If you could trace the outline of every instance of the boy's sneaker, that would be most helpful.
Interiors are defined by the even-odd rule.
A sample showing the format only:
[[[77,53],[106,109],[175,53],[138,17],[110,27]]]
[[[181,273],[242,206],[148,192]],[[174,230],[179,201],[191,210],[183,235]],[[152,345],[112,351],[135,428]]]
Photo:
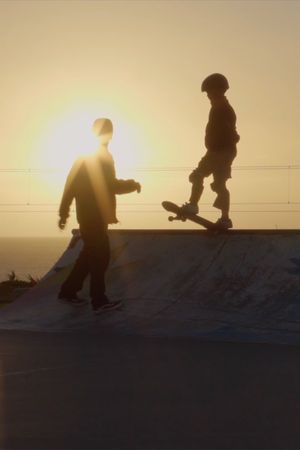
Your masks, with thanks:
[[[199,210],[198,205],[193,204],[189,202],[185,203],[184,203],[181,208],[182,213],[186,214],[190,214],[194,215],[198,214]]]
[[[95,314],[95,315],[99,315],[103,313],[108,312],[113,310],[118,309],[122,306],[122,302],[120,301],[109,301],[111,302],[107,302],[100,305],[93,305],[93,310]]]
[[[217,220],[216,225],[219,227],[217,228],[223,229],[225,230],[233,227],[233,225],[231,219],[223,218],[221,218]]]
[[[60,293],[58,296],[59,301],[74,306],[83,306],[87,304],[88,303],[87,299],[80,298],[75,294],[71,296],[67,295],[64,295]]]

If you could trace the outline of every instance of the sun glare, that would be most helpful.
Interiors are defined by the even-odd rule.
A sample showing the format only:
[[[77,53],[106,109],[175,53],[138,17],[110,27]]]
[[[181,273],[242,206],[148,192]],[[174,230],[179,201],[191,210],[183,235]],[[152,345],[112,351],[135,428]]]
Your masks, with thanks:
[[[54,169],[69,169],[76,158],[89,154],[97,149],[99,141],[92,131],[92,124],[97,117],[105,117],[105,114],[100,114],[95,111],[79,111],[70,113],[51,121],[42,132],[36,150],[37,155],[36,159],[38,167]],[[136,136],[137,132],[127,124],[118,119],[114,119],[111,115],[106,115],[112,120],[114,128],[113,136],[109,148],[113,154],[116,164],[121,171],[125,170],[141,164],[143,158],[142,153],[138,147]]]
[[[141,152],[130,127],[120,122],[114,124],[114,132],[112,140],[109,147],[112,154],[114,158],[116,168],[118,175],[126,177],[127,176],[127,172],[133,169],[142,164],[143,158],[143,152]]]
[[[53,119],[43,131],[38,146],[38,153],[37,157],[38,165],[44,168],[68,170],[74,161],[78,157],[89,153],[95,150],[97,146],[97,139],[91,131],[91,125],[94,117],[86,112],[73,112],[60,117],[55,120]]]
[[[132,175],[132,171],[135,167],[143,165],[144,161],[144,153],[141,145],[139,141],[140,137],[135,127],[116,115],[105,111],[99,111],[99,107],[83,107],[79,110],[67,111],[63,114],[58,115],[50,120],[44,126],[41,131],[34,150],[35,158],[35,168],[42,169],[41,175],[36,177],[42,181],[44,194],[50,195],[58,195],[58,190],[61,190],[67,174],[77,158],[90,154],[97,150],[99,144],[99,140],[94,134],[92,130],[92,126],[95,119],[99,117],[108,117],[113,121],[114,131],[109,147],[115,161],[117,176],[127,178]],[[50,173],[48,177],[47,171]]]

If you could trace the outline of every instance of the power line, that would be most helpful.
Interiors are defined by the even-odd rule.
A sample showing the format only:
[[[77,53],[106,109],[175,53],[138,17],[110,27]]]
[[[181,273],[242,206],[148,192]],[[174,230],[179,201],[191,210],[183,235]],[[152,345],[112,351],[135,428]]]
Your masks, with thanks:
[[[295,210],[231,210],[231,213],[300,213],[300,210]],[[0,214],[3,213],[22,213],[26,214],[31,213],[53,213],[58,214],[58,210],[0,210]],[[121,210],[119,209],[118,213],[140,213],[144,214],[157,213],[162,213],[166,214],[165,210]],[[201,210],[201,214],[204,213],[206,214],[217,213],[217,211],[209,210]],[[72,214],[75,212],[73,211],[70,213]]]
[[[300,165],[245,165],[241,166],[233,166],[232,169],[235,170],[300,170]],[[0,173],[24,173],[28,174],[41,173],[62,173],[68,170],[61,168],[25,168],[21,169],[15,168],[4,168],[0,169]],[[194,166],[152,166],[147,167],[129,167],[128,171],[134,170],[148,172],[154,172],[165,171],[172,172],[193,170]]]
[[[54,174],[64,172],[62,168],[34,169],[30,168],[18,169],[13,168],[9,169],[4,168],[0,170],[1,173],[17,174],[21,173],[26,175],[28,183],[27,186],[27,201],[23,202],[4,202],[0,203],[0,212],[5,213],[57,213],[57,210],[51,210],[40,209],[49,207],[58,208],[59,204],[56,202],[31,202],[31,179],[34,174],[50,173]],[[291,190],[290,183],[290,174],[292,170],[300,170],[300,165],[246,165],[242,166],[235,166],[232,170],[243,171],[249,170],[252,171],[268,171],[272,170],[287,171],[287,185],[288,187],[287,200],[283,202],[269,201],[253,201],[231,202],[232,206],[273,206],[277,207],[299,205],[300,201],[290,201]],[[164,211],[144,209],[146,208],[157,207],[158,203],[149,202],[127,203],[120,202],[119,205],[119,211],[130,213],[159,213]],[[192,168],[187,166],[158,166],[156,167],[145,167],[135,168],[135,170],[143,172],[179,172],[192,170]],[[237,213],[297,213],[300,211],[291,209],[287,210],[278,209],[270,210],[239,210],[231,211]],[[202,203],[202,206],[210,206],[212,203]],[[25,208],[27,209],[1,209],[2,208]],[[207,213],[216,212],[211,210],[201,211]],[[133,208],[135,209],[122,210],[120,208]],[[29,208],[39,208],[34,210]],[[136,208],[142,208],[137,210]]]
[[[45,202],[41,203],[30,202],[14,203],[6,202],[8,203],[0,203],[0,207],[18,207],[22,206],[27,207],[48,207],[52,206],[55,207],[59,207],[59,203],[49,203]],[[243,205],[252,206],[256,206],[260,205],[265,206],[270,205],[299,205],[300,202],[291,202],[287,201],[283,202],[251,202],[246,201],[242,202],[231,202],[231,206],[239,206]],[[119,208],[126,207],[133,207],[131,206],[137,207],[141,206],[142,207],[150,207],[159,205],[156,203],[144,202],[140,203],[119,203]],[[205,202],[201,202],[201,206],[210,206],[212,203]]]

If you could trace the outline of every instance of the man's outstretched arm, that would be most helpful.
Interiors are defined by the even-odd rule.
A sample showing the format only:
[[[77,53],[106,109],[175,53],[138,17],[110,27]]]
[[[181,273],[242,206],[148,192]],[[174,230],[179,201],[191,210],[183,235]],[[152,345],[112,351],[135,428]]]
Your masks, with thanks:
[[[113,162],[111,162],[107,168],[108,169],[107,176],[108,174],[107,180],[113,193],[119,195],[130,193],[135,191],[139,193],[141,192],[141,184],[132,179],[126,180],[116,178],[115,167]]]
[[[119,179],[115,178],[114,181],[113,185],[114,189],[114,193],[119,195],[124,194],[130,193],[135,191],[139,193],[141,192],[141,184],[132,179],[126,180]]]

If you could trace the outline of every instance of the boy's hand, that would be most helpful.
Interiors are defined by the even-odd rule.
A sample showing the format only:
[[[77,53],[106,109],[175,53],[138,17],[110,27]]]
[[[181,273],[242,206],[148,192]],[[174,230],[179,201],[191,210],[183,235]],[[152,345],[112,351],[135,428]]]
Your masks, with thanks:
[[[136,189],[137,193],[140,193],[141,191],[141,184],[137,182],[136,183]]]
[[[65,230],[64,229],[66,225],[67,220],[68,219],[60,218],[58,222],[58,226],[61,230]]]

